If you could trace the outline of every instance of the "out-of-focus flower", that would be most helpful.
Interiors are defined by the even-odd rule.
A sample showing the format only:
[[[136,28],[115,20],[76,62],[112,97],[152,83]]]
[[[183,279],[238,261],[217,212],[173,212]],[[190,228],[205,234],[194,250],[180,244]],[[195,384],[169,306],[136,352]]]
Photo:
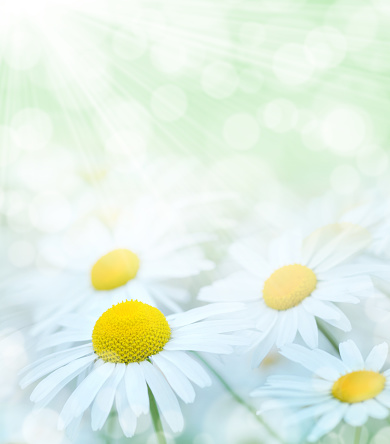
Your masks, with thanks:
[[[87,310],[95,304],[104,309],[127,299],[135,299],[174,311],[180,311],[180,305],[189,299],[189,289],[177,287],[178,280],[194,276],[205,270],[213,268],[213,263],[205,258],[199,244],[209,240],[213,237],[203,233],[187,233],[176,218],[177,213],[151,199],[141,199],[128,211],[123,211],[118,214],[106,214],[106,224],[97,218],[88,218],[60,236],[47,238],[42,241],[42,254],[47,261],[62,269],[60,275],[40,283],[38,278],[33,292],[37,294],[37,302],[45,299],[44,303],[37,303],[37,324],[32,332],[51,331],[57,323],[65,313]]]
[[[315,374],[311,377],[305,376],[278,375],[269,377],[265,387],[255,390],[251,395],[269,398],[261,404],[261,412],[285,407],[298,410],[287,419],[287,424],[297,423],[316,417],[316,423],[308,437],[308,442],[316,442],[322,436],[334,429],[342,420],[351,425],[357,427],[362,426],[369,418],[384,419],[389,415],[390,401],[390,370],[381,371],[388,354],[388,345],[383,343],[374,347],[365,361],[354,341],[349,340],[340,344],[339,348],[341,359],[319,349],[311,350],[296,344],[288,344],[282,348],[281,353],[289,359],[300,364]]]
[[[247,224],[254,231],[260,226],[266,226],[283,232],[291,229],[298,230],[306,235],[313,231],[330,224],[341,223],[356,225],[367,230],[372,238],[368,250],[372,253],[380,253],[383,248],[384,240],[388,237],[389,225],[390,205],[386,197],[378,190],[372,191],[360,190],[359,194],[354,198],[347,201],[331,192],[309,200],[301,200],[293,193],[289,194],[287,190],[283,190],[282,198],[271,203],[265,200],[258,202],[254,209],[254,213]]]
[[[241,242],[233,244],[230,251],[231,255],[244,269],[201,290],[199,298],[205,301],[241,301],[246,303],[247,311],[239,312],[254,324],[256,331],[253,338],[253,347],[256,347],[253,357],[253,365],[258,366],[274,345],[279,347],[294,341],[298,332],[309,347],[314,348],[318,346],[318,329],[316,317],[335,327],[347,331],[351,328],[350,321],[335,303],[359,303],[357,296],[372,288],[371,280],[364,272],[364,265],[347,262],[355,255],[363,250],[369,242],[370,238],[366,230],[349,224],[332,224],[317,230],[305,238],[295,233],[289,233],[270,242],[266,252],[255,250],[249,243]]]
[[[103,313],[98,319],[69,316],[62,319],[66,328],[48,338],[48,345],[68,344],[63,350],[44,357],[26,369],[27,373],[20,383],[24,387],[43,377],[31,395],[31,400],[42,406],[46,405],[71,381],[77,377],[77,386],[65,404],[59,419],[59,426],[64,428],[79,421],[84,413],[91,406],[91,423],[93,431],[101,429],[106,421],[115,401],[119,422],[125,435],[129,437],[134,435],[138,416],[149,412],[149,400],[148,389],[153,395],[161,414],[174,433],[183,429],[183,419],[176,395],[187,403],[194,401],[195,391],[190,381],[201,387],[209,385],[211,380],[200,364],[186,352],[193,351],[227,354],[233,352],[233,345],[244,344],[242,339],[230,333],[244,328],[244,322],[228,320],[230,313],[242,308],[241,304],[214,304],[165,317],[159,309],[138,301],[130,300],[115,305]],[[208,319],[217,315],[226,315],[226,319],[220,320]]]

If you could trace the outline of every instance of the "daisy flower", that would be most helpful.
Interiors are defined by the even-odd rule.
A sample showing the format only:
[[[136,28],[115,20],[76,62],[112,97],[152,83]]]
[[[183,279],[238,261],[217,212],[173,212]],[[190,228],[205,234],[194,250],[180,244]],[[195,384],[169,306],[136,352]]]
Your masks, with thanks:
[[[166,207],[150,199],[140,199],[130,211],[122,211],[108,227],[98,218],[90,217],[75,224],[65,233],[60,236],[45,237],[40,246],[42,256],[51,264],[61,270],[60,274],[45,278],[45,283],[40,285],[41,276],[37,277],[34,293],[38,294],[37,300],[47,297],[45,301],[46,311],[38,313],[39,318],[33,333],[48,331],[56,326],[58,320],[65,314],[72,311],[89,309],[93,303],[109,308],[114,304],[127,299],[141,300],[148,304],[167,308],[173,312],[180,311],[180,305],[189,300],[189,290],[177,286],[178,280],[192,277],[204,270],[212,269],[214,264],[205,258],[199,244],[211,239],[211,236],[200,233],[187,234],[177,219],[178,213],[168,211]],[[52,297],[54,291],[56,298]]]
[[[388,356],[388,345],[383,343],[374,347],[365,361],[354,341],[349,340],[340,344],[339,348],[341,359],[319,349],[311,350],[296,344],[289,344],[281,349],[281,354],[313,372],[314,376],[285,376],[279,375],[270,377],[267,381],[266,386],[253,392],[251,396],[260,396],[270,398],[262,403],[261,408],[262,412],[283,407],[299,409],[288,418],[288,424],[298,423],[311,418],[315,418],[316,422],[307,439],[311,442],[315,442],[336,427],[342,420],[351,425],[357,427],[362,426],[369,418],[384,419],[389,415],[390,401],[390,370],[380,372]]]
[[[364,264],[353,264],[346,261],[365,248],[370,240],[367,232],[357,227],[343,224],[333,224],[315,231],[305,238],[295,233],[290,233],[269,242],[268,251],[253,248],[253,244],[238,242],[231,247],[230,253],[243,269],[202,289],[199,296],[201,300],[210,302],[235,301],[245,302],[247,309],[236,315],[248,318],[248,326],[254,327],[253,344],[256,348],[253,357],[253,365],[258,366],[274,345],[278,347],[294,341],[298,332],[309,347],[314,349],[318,344],[318,328],[316,319],[320,319],[334,327],[347,331],[352,327],[349,320],[335,303],[359,303],[356,296],[373,287],[369,277],[363,274],[365,269]]]
[[[251,231],[255,230],[264,225],[272,232],[276,230],[283,231],[291,229],[298,229],[307,235],[315,230],[333,223],[343,223],[355,225],[367,230],[371,237],[371,242],[368,248],[371,253],[375,254],[383,250],[384,239],[388,238],[390,207],[385,195],[378,196],[378,190],[363,193],[360,189],[359,194],[347,202],[342,198],[336,198],[333,192],[314,198],[309,201],[297,201],[296,197],[283,190],[283,196],[274,202],[263,201],[257,204],[254,209],[255,217],[250,221]]]
[[[205,370],[188,352],[192,351],[225,354],[232,353],[234,344],[242,344],[243,340],[229,333],[243,328],[243,322],[208,319],[218,314],[228,314],[243,307],[239,304],[213,304],[165,317],[161,311],[152,306],[136,300],[129,300],[113,306],[96,319],[80,317],[77,321],[73,315],[62,320],[66,328],[48,338],[48,346],[62,344],[62,350],[44,357],[28,367],[20,384],[23,388],[43,377],[30,396],[31,400],[45,407],[70,381],[77,380],[76,387],[66,402],[59,417],[59,427],[64,428],[76,424],[91,405],[91,424],[94,431],[102,428],[114,404],[122,430],[128,438],[134,435],[138,417],[149,412],[150,407],[148,390],[153,395],[161,415],[174,433],[183,429],[183,418],[177,397],[187,403],[194,402],[195,393],[192,383],[200,387],[208,386],[212,383]]]

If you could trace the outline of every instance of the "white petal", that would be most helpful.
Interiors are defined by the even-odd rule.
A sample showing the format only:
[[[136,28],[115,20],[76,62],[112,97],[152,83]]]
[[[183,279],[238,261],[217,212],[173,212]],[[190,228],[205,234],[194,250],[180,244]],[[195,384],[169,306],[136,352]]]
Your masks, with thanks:
[[[334,319],[336,320],[340,319],[340,310],[335,307],[332,303],[328,302],[321,301],[310,297],[305,298],[301,304],[309,313],[315,316],[326,320],[330,319]]]
[[[89,344],[52,354],[41,359],[28,368],[32,370],[24,376],[20,383],[20,385],[23,389],[33,382],[63,366],[79,358],[94,353],[91,344]]]
[[[114,370],[97,394],[92,406],[91,413],[91,427],[93,431],[101,430],[108,417],[114,402],[116,391],[118,386],[122,380],[125,372],[126,364],[116,364]]]
[[[72,419],[82,415],[87,408],[88,408],[103,385],[112,373],[115,367],[115,364],[109,363],[104,363],[91,371],[91,372],[74,391],[68,399],[64,406],[60,415],[60,423],[62,428],[64,428],[69,424]]]
[[[305,310],[299,309],[298,312],[298,330],[303,340],[310,348],[314,348],[318,347],[318,327],[314,316],[306,312]]]
[[[136,428],[137,423],[137,419],[128,402],[125,389],[124,380],[122,382],[119,386],[116,392],[116,398],[115,398],[118,415],[118,419],[121,427],[125,436],[130,438],[134,435]]]
[[[302,258],[301,252],[302,248],[302,235],[290,231],[270,241],[268,251],[268,262],[275,266],[279,267],[296,263],[300,263]]]
[[[325,414],[317,421],[315,426],[310,433],[308,437],[308,442],[316,442],[323,436],[335,428],[340,422],[342,420],[346,410],[348,409],[348,404],[342,405],[340,402],[339,405],[332,410],[332,411]]]
[[[260,313],[258,317],[258,320],[256,324],[256,329],[257,329],[262,332],[270,330],[275,324],[278,319],[278,314],[277,310],[270,309],[268,308],[264,308]]]
[[[182,338],[172,339],[164,346],[164,350],[168,350],[173,351],[173,350],[184,351],[201,351],[205,352],[225,354],[229,354],[233,352],[233,348],[227,343],[226,344],[226,339],[221,338],[214,334],[213,337],[205,336],[199,336],[195,337],[189,336]]]
[[[382,368],[387,358],[388,352],[388,347],[387,343],[383,343],[374,347],[366,359],[365,364],[365,369],[379,372]]]
[[[314,404],[302,409],[288,417],[287,422],[286,420],[286,425],[291,425],[313,417],[317,417],[324,414],[329,412],[330,410],[334,410],[340,403],[334,399],[331,399],[328,401]],[[299,394],[296,395],[299,396]]]
[[[257,300],[261,291],[261,282],[248,273],[240,271],[233,274],[226,278],[215,281],[213,284],[202,288],[199,293],[198,299],[202,301],[215,302],[235,302],[233,301],[241,302],[249,300]]]
[[[162,356],[158,355],[154,355],[151,359],[156,364],[163,374],[172,388],[179,397],[186,403],[190,403],[194,401],[195,397],[195,392],[192,385],[184,374],[173,364]]]
[[[297,310],[291,309],[292,310],[287,310],[283,313],[284,317],[279,320],[278,325],[278,335],[276,341],[276,346],[279,348],[285,344],[293,342],[296,336],[298,328]]]
[[[73,442],[76,440],[80,425],[82,420],[82,416],[77,417],[79,418],[74,418],[68,426],[66,432],[67,438],[70,438],[72,441]]]
[[[210,377],[201,365],[194,359],[186,353],[181,351],[163,351],[159,354],[163,356],[168,360],[169,360],[178,368],[193,382],[200,387],[210,386],[212,382]]]
[[[317,230],[310,235],[304,240],[303,247],[303,256],[305,261],[310,268],[315,268],[315,271],[322,272],[338,265],[344,261],[365,248],[370,243],[370,235],[366,230],[355,225],[345,224],[334,224],[328,225]]]
[[[150,293],[147,288],[147,286],[142,280],[138,279],[139,280],[134,279],[126,284],[125,288],[128,295],[128,299],[132,299],[140,301],[145,303],[149,305],[155,306],[156,304]]]
[[[347,332],[351,331],[351,324],[349,320],[346,316],[338,307],[334,307],[339,313],[340,318],[336,320],[334,319],[324,319],[324,322],[341,330],[345,332]]]
[[[246,319],[230,319],[224,320],[222,320],[204,321],[200,323],[191,324],[175,329],[173,334],[175,338],[190,335],[203,334],[212,334],[225,333],[237,331],[242,330],[246,330],[251,327],[251,323]]]
[[[360,302],[359,298],[347,293],[347,290],[341,291],[338,293],[335,291],[331,291],[326,289],[322,289],[317,289],[313,292],[311,296],[315,299],[326,301],[341,303],[352,303],[356,304]]]
[[[381,404],[376,400],[375,399],[372,399],[365,401],[364,404],[368,412],[368,415],[373,418],[379,419],[383,419],[387,417],[389,413],[388,409]]]
[[[205,233],[196,233],[192,234],[187,234],[165,242],[163,242],[154,248],[152,253],[154,258],[163,258],[167,255],[178,250],[198,244],[215,240],[215,236]]]
[[[362,356],[358,348],[355,343],[351,340],[347,340],[347,341],[340,343],[339,347],[340,353],[341,358],[346,365],[352,370],[358,370],[364,368],[364,361]]]
[[[60,345],[68,343],[80,342],[89,341],[91,340],[92,331],[76,330],[78,331],[71,331],[61,332],[55,333],[48,337],[40,341],[38,345],[38,351],[43,349]]]
[[[140,362],[140,365],[144,373],[146,381],[155,398],[159,410],[173,432],[180,432],[184,426],[184,422],[180,407],[176,397],[173,392],[168,383],[163,376],[160,371],[147,361]]]
[[[92,363],[96,356],[92,355],[86,357],[80,358],[56,370],[39,383],[32,393],[30,399],[34,402],[38,402],[42,400],[53,392],[58,393],[62,388],[79,374]]]
[[[180,304],[179,304],[174,300],[176,296],[179,296],[179,299],[183,299],[183,303],[190,299],[190,295],[186,290],[178,292],[178,289],[171,286],[166,285],[164,286],[160,284],[155,283],[149,284],[147,286],[148,291],[156,302],[156,306],[162,305],[167,308],[174,313],[182,312],[183,311]]]
[[[125,376],[125,384],[126,392],[129,404],[133,411],[137,417],[142,414],[145,414],[149,412],[149,400],[147,387],[144,375],[142,369],[138,363],[131,363],[127,365]]]
[[[242,304],[236,303],[217,303],[211,304],[201,307],[192,309],[184,313],[180,313],[168,316],[167,319],[171,328],[176,328],[193,323],[200,321],[209,317],[238,311],[243,309],[246,307]]]
[[[276,334],[275,329],[264,333],[260,336],[258,344],[255,349],[252,356],[252,368],[258,367],[266,356],[267,356],[271,349],[274,345],[276,340]]]
[[[368,413],[366,408],[363,403],[357,403],[353,404],[350,404],[346,411],[345,415],[344,416],[344,420],[349,424],[356,427],[362,426],[367,420],[368,418]]]
[[[287,344],[280,351],[281,354],[291,360],[299,363],[323,378],[330,381],[334,381],[340,377],[340,375],[347,373],[350,369],[343,362],[330,354],[319,349],[311,350],[296,344]]]
[[[287,389],[293,386],[298,385],[301,390],[305,390],[310,392],[315,391],[319,392],[330,393],[333,384],[331,382],[316,378],[308,380],[307,376],[281,375],[272,375],[267,378],[267,384],[277,387],[283,386],[284,383]]]
[[[378,401],[385,406],[385,407],[390,408],[390,392],[387,390],[385,390],[376,396],[376,400]]]
[[[230,247],[229,252],[230,256],[236,261],[244,268],[255,276],[262,277],[263,275],[262,271],[266,268],[268,268],[266,262],[261,255],[252,250],[248,245],[241,241],[235,243]]]
[[[184,252],[179,252],[171,254],[162,259],[144,261],[137,276],[144,280],[160,280],[182,278],[196,275],[203,270],[209,270],[214,268],[214,263],[204,258],[198,249]]]
[[[87,354],[93,352],[92,344],[86,344],[79,346],[53,353],[47,356],[47,355],[37,360],[31,364],[23,368],[20,373],[22,374],[34,368],[36,369],[38,365],[42,364],[46,365],[52,360],[56,362],[68,356],[70,360],[66,361],[65,359],[66,364],[75,358],[72,357],[77,356],[75,359],[85,355],[79,355],[80,352]]]

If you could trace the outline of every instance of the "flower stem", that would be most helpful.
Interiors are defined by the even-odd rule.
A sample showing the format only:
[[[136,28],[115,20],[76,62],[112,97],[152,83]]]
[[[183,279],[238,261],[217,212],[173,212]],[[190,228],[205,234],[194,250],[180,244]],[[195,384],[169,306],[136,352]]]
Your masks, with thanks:
[[[339,355],[339,348],[338,344],[336,340],[327,330],[322,324],[322,323],[317,320],[317,325],[319,330],[332,346]]]
[[[362,428],[360,427],[356,427],[355,430],[354,444],[358,444],[360,443],[361,433]]]
[[[149,401],[150,403],[150,411],[153,424],[156,434],[157,439],[159,444],[166,444],[167,442],[164,433],[161,420],[155,399],[152,392],[148,386]]]
[[[253,414],[257,421],[261,423],[262,425],[268,432],[271,435],[276,439],[281,442],[281,439],[271,427],[267,424],[264,421],[261,417],[256,414],[256,409],[245,401],[241,396],[237,394],[219,373],[204,359],[198,353],[194,352],[197,357],[208,369],[218,380],[224,388],[232,397],[236,401],[252,414]]]

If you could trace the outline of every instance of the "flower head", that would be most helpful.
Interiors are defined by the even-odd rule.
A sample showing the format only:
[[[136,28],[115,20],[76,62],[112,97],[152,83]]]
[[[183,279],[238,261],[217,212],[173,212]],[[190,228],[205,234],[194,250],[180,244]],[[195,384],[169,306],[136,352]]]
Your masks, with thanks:
[[[344,312],[338,307],[336,303],[359,303],[359,297],[372,288],[372,283],[368,275],[362,272],[364,265],[351,262],[351,258],[366,247],[370,238],[366,230],[347,224],[334,224],[319,229],[306,238],[292,232],[269,242],[268,251],[259,251],[247,242],[237,242],[231,248],[231,255],[244,269],[201,290],[199,298],[208,302],[239,301],[245,303],[248,309],[240,312],[248,321],[248,326],[254,325],[253,342],[253,366],[259,365],[274,345],[280,347],[295,340],[298,333],[309,347],[314,348],[318,346],[318,330],[316,319],[320,319],[333,326],[346,331],[350,330],[351,324]]]
[[[214,304],[166,317],[161,311],[154,307],[136,300],[120,302],[98,316],[77,320],[73,317],[63,319],[63,325],[72,325],[48,337],[44,345],[48,347],[62,345],[65,349],[45,357],[28,367],[21,382],[22,388],[42,378],[32,393],[31,400],[42,406],[47,405],[72,379],[77,379],[77,386],[65,404],[60,417],[60,427],[66,427],[79,419],[90,406],[92,430],[102,429],[115,401],[119,421],[125,435],[130,437],[134,434],[138,416],[149,411],[148,387],[152,393],[162,415],[174,433],[183,428],[183,419],[176,395],[186,403],[194,401],[195,393],[192,383],[202,387],[210,384],[211,380],[200,364],[189,352],[196,351],[226,354],[233,352],[233,346],[243,344],[245,340],[231,333],[244,328],[244,322],[227,319],[211,320],[215,315],[228,315],[242,308],[241,304]]]
[[[353,426],[362,426],[369,417],[380,419],[386,418],[389,414],[390,402],[390,370],[381,371],[388,354],[388,345],[383,343],[374,347],[368,357],[364,360],[356,344],[350,340],[340,344],[340,359],[326,352],[319,349],[310,350],[302,346],[294,344],[285,345],[281,350],[282,355],[293,361],[298,363],[313,373],[312,377],[296,376],[275,376],[268,379],[265,386],[253,392],[252,396],[260,396],[268,399],[261,404],[261,412],[285,407],[299,409],[287,419],[287,424],[291,424],[314,418],[316,422],[308,437],[309,442],[314,442],[337,426],[339,422],[343,420]]]

